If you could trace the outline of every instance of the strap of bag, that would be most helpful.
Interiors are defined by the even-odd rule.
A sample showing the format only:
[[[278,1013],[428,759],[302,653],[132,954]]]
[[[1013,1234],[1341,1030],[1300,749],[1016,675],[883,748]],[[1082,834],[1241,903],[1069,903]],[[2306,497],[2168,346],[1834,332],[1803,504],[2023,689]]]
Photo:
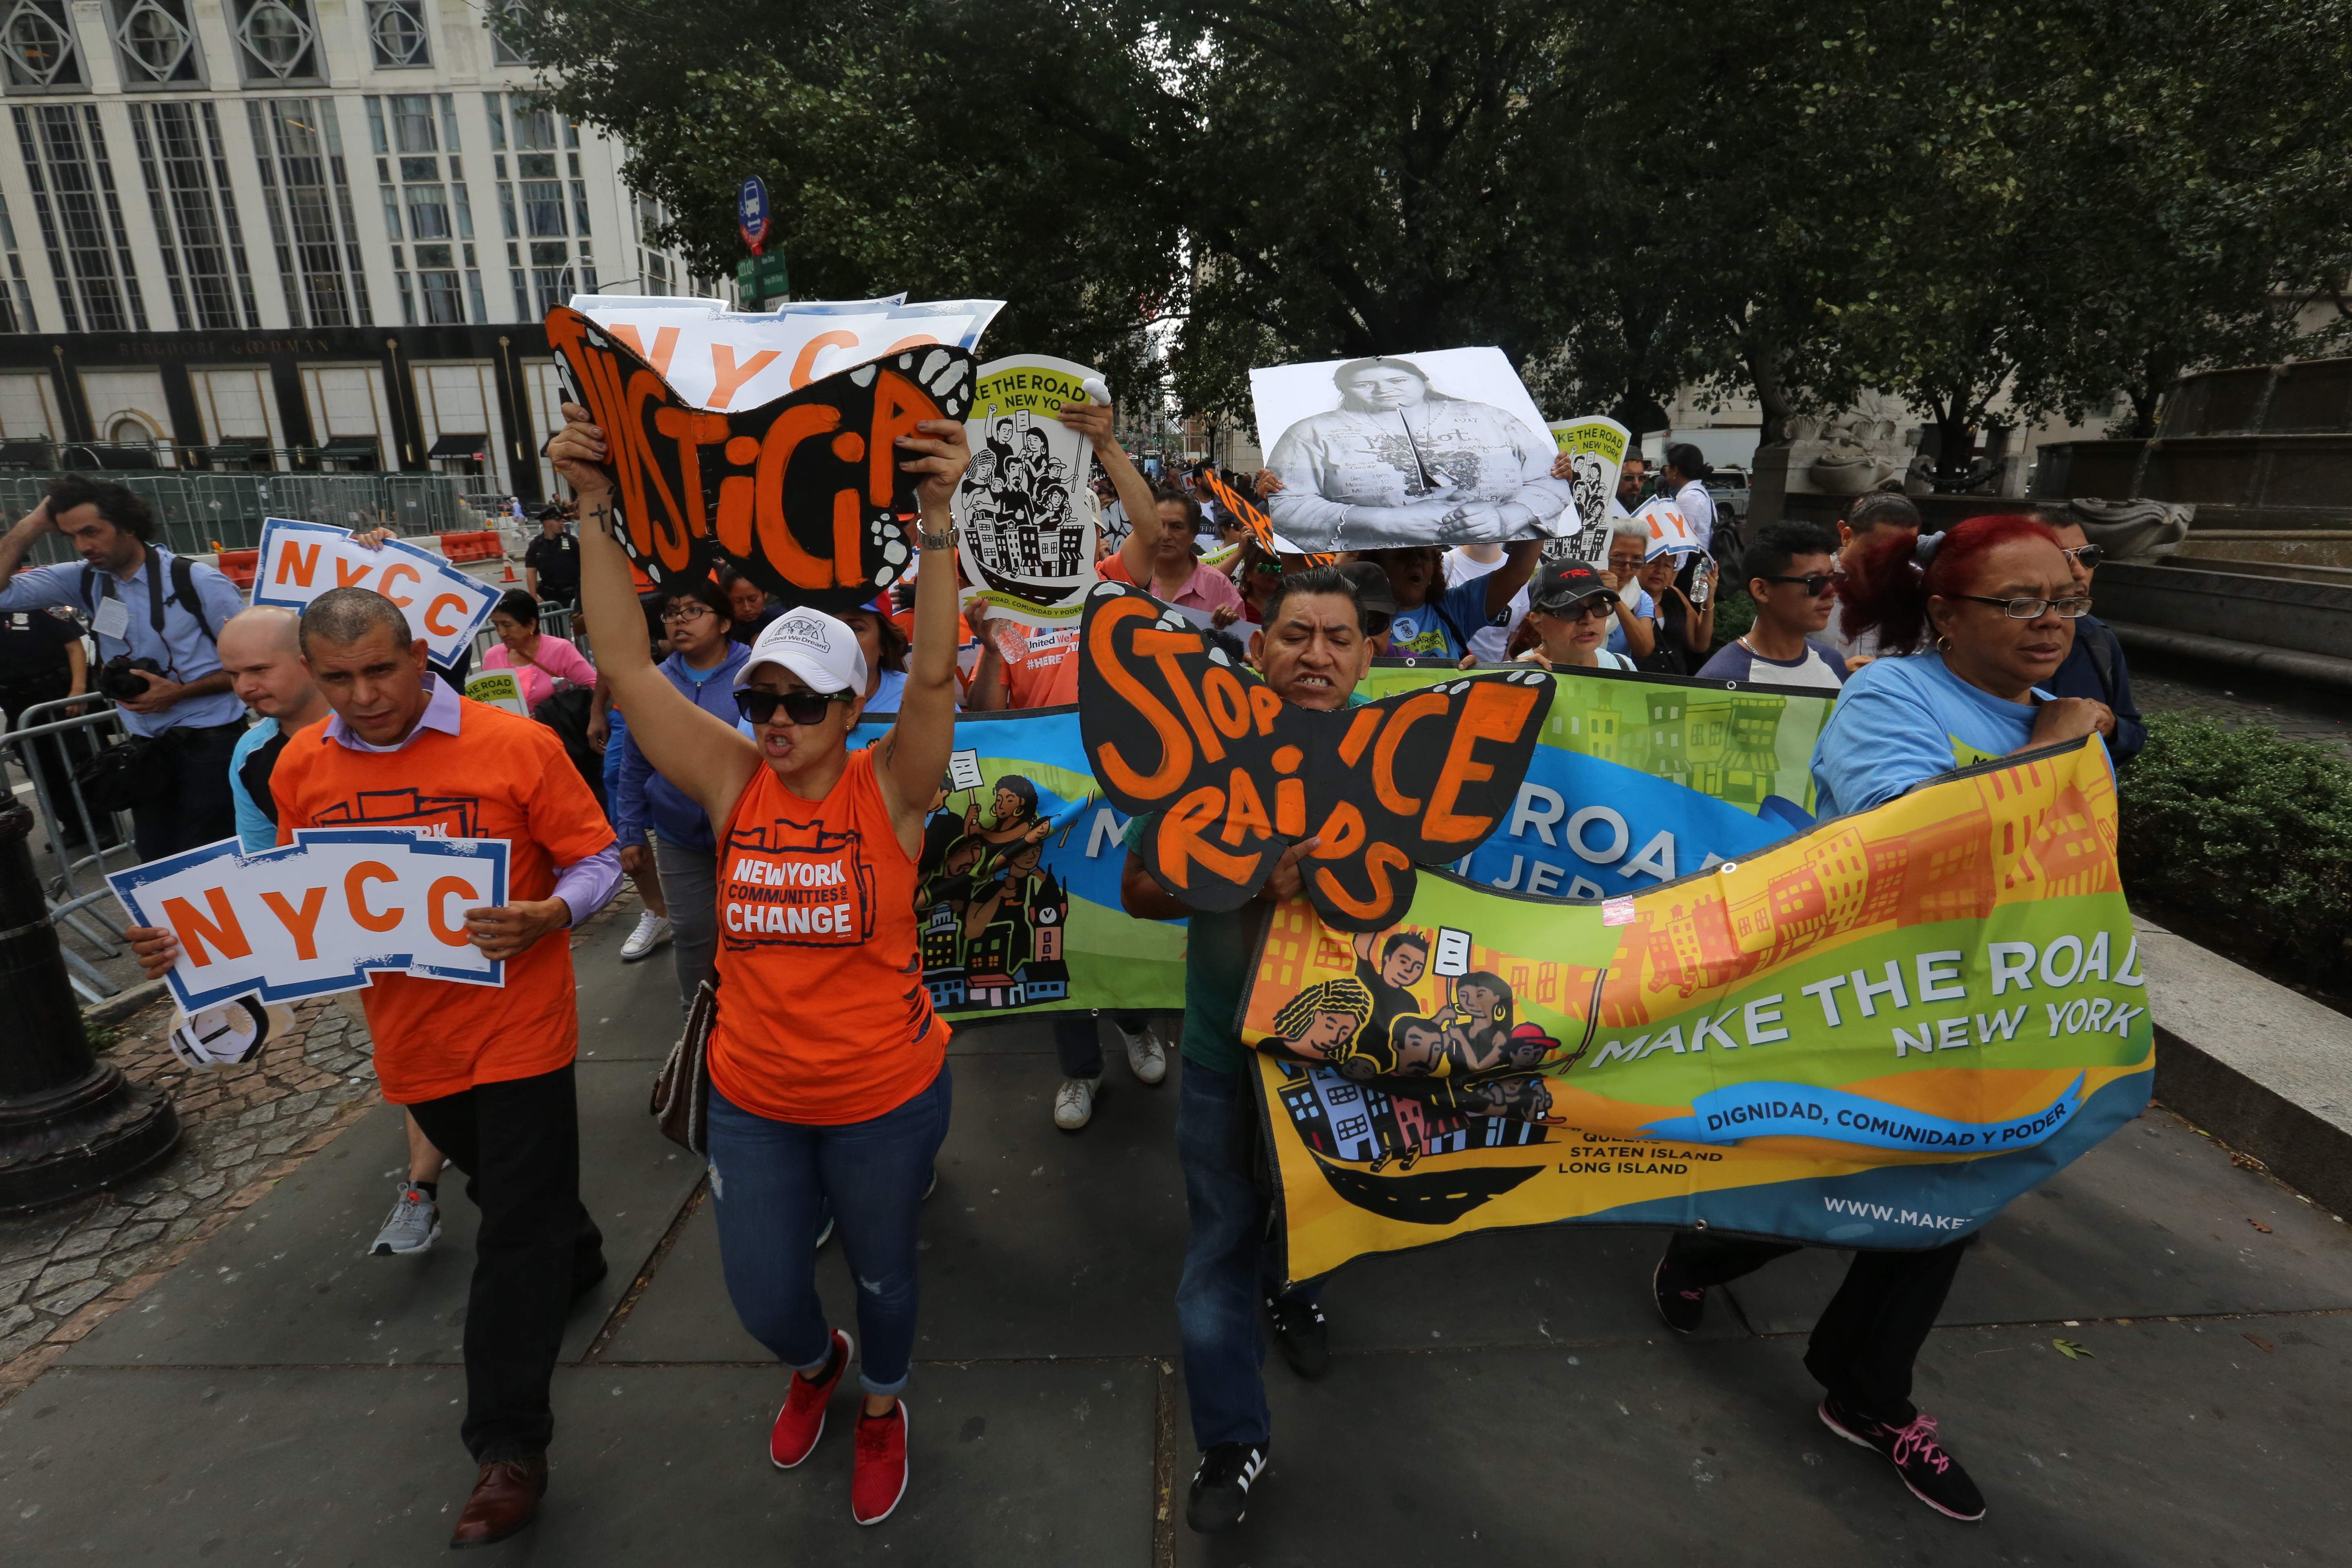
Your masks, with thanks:
[[[218,635],[207,621],[204,605],[194,588],[193,562],[175,553],[170,563],[173,599],[194,617],[208,641],[216,644]]]

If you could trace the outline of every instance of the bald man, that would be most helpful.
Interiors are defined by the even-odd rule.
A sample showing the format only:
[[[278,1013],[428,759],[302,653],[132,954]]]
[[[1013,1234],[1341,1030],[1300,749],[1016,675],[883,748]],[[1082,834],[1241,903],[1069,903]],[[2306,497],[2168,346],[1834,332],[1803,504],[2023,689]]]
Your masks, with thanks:
[[[311,679],[299,644],[299,615],[289,609],[264,606],[247,609],[231,618],[221,631],[217,654],[236,697],[262,717],[239,741],[230,761],[230,784],[239,840],[248,855],[277,844],[276,809],[268,783],[279,754],[292,733],[328,716],[330,708]]]

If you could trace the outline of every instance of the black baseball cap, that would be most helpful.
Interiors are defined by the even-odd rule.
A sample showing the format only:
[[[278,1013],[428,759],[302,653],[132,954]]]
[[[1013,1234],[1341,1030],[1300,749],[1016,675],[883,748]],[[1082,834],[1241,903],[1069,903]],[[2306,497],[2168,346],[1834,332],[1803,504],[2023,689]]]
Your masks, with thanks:
[[[1621,602],[1591,566],[1581,562],[1567,561],[1548,565],[1539,574],[1528,592],[1530,607],[1554,613],[1564,609],[1597,595],[1612,606]]]
[[[1387,629],[1397,610],[1392,586],[1384,569],[1373,562],[1359,561],[1341,564],[1338,569],[1351,581],[1363,618],[1365,636],[1376,636]]]

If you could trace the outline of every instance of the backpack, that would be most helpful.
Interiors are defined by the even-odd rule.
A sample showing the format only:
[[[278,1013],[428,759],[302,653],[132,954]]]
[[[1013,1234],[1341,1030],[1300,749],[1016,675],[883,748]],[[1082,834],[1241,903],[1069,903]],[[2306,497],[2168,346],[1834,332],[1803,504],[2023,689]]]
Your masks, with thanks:
[[[217,643],[216,630],[209,624],[194,583],[194,562],[174,553],[168,566],[172,588],[167,599],[158,599],[152,606],[152,624],[160,636],[162,629],[162,606],[164,602],[174,603],[193,616],[208,642]],[[78,590],[86,613],[95,620],[100,590],[100,567],[85,563]],[[152,545],[145,553],[151,570],[156,557]]]

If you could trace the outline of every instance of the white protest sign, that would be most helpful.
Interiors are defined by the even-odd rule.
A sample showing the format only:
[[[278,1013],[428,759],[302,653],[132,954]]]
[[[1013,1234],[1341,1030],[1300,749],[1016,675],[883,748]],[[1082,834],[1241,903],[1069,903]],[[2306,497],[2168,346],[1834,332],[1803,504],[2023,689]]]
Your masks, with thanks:
[[[1633,514],[1633,519],[1647,525],[1650,540],[1645,549],[1645,559],[1654,558],[1661,554],[1697,552],[1703,548],[1681,510],[1672,501],[1661,497],[1653,497]]]
[[[1030,354],[997,360],[979,367],[973,403],[965,421],[971,460],[952,499],[965,574],[987,602],[989,615],[1036,627],[1076,626],[1094,583],[1097,513],[1087,504],[1093,456],[1087,438],[1056,417],[1064,403],[1090,401],[1087,384],[1101,385],[1098,373],[1063,359]]]
[[[360,988],[377,969],[477,984],[503,986],[503,964],[488,959],[466,939],[465,910],[506,904],[509,846],[506,840],[428,837],[414,828],[298,828],[294,843],[246,856],[234,837],[109,876],[108,880],[137,924],[172,930],[182,952],[167,980],[182,1008],[192,1016],[248,994],[272,1003]]]
[[[487,671],[467,681],[463,694],[469,700],[501,708],[526,719],[530,716],[516,678],[510,670]]]
[[[359,543],[348,529],[271,517],[266,520],[251,603],[300,611],[320,595],[338,587],[362,587],[382,594],[403,610],[415,635],[425,638],[431,661],[444,668],[453,668],[498,603],[499,591],[467,575],[434,552],[395,539],[373,549]]]
[[[937,343],[972,349],[1003,301],[978,300],[907,303],[903,295],[868,300],[786,302],[771,312],[737,312],[717,299],[610,296],[573,295],[569,305],[628,345],[649,363],[687,404],[711,410],[752,409],[834,373],[912,346]]]

